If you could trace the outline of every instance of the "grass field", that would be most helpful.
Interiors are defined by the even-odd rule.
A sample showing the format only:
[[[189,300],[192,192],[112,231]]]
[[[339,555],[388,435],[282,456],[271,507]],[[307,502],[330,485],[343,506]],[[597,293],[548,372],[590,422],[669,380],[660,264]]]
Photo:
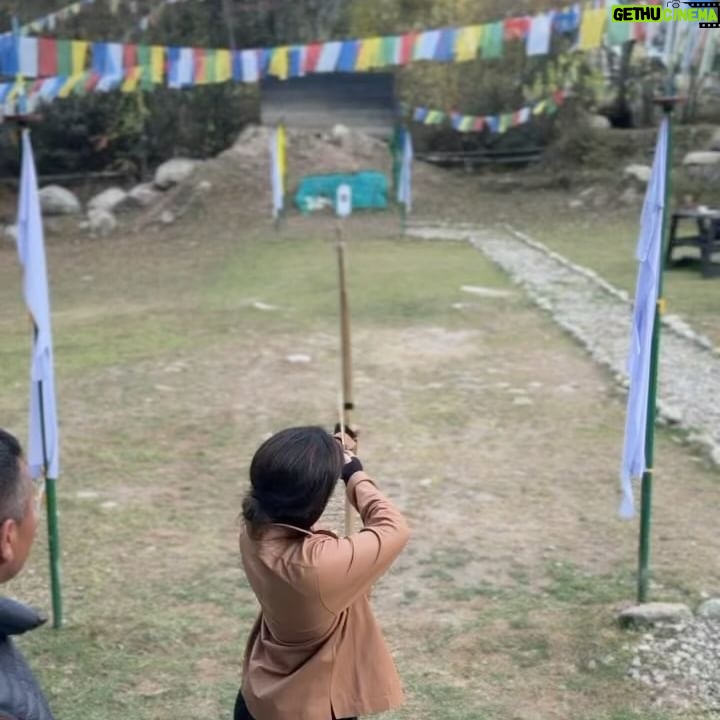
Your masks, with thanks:
[[[640,207],[628,207],[611,203],[595,208],[589,201],[594,197],[585,195],[586,204],[578,209],[570,207],[569,201],[578,197],[578,190],[572,193],[556,191],[527,192],[520,185],[515,192],[488,192],[488,184],[485,180],[474,189],[475,196],[481,201],[468,202],[466,193],[459,190],[444,205],[439,203],[432,209],[442,216],[485,223],[509,224],[578,264],[591,268],[616,286],[633,294],[637,275],[637,264],[634,259],[640,225]],[[667,269],[665,273],[665,294],[667,301],[667,312],[683,316],[695,329],[708,337],[716,346],[720,348],[720,278],[704,279],[700,273],[698,252],[690,249],[676,250],[675,259],[685,258],[685,262]],[[693,229],[690,225],[681,228],[682,234],[691,234]]]
[[[165,234],[117,237],[103,243],[57,239],[49,247],[63,455],[60,499],[67,626],[61,633],[43,629],[21,643],[41,676],[59,720],[164,720],[229,717],[238,683],[245,638],[257,609],[243,576],[237,550],[238,515],[250,457],[266,434],[289,424],[334,423],[339,377],[335,259],[329,222],[296,220],[281,235],[233,217],[203,217]],[[624,407],[610,380],[478,254],[465,246],[393,240],[391,227],[375,219],[350,226],[350,263],[358,417],[363,430],[362,455],[370,472],[407,513],[414,533],[409,549],[375,591],[375,604],[408,690],[408,705],[391,720],[548,720],[667,720],[675,715],[652,708],[651,698],[624,677],[634,636],[615,629],[614,612],[632,597],[637,527],[616,520],[617,479]],[[663,432],[659,436],[654,559],[656,597],[693,602],[720,583],[716,521],[717,473]],[[25,435],[29,338],[13,250],[0,250],[0,424]],[[3,590],[48,609],[46,546],[42,531],[28,570]],[[509,298],[471,302],[458,290],[463,283],[509,290]],[[293,365],[290,354],[308,354],[312,362]],[[331,524],[339,518],[339,496],[328,513]],[[259,311],[256,301],[276,308]]]

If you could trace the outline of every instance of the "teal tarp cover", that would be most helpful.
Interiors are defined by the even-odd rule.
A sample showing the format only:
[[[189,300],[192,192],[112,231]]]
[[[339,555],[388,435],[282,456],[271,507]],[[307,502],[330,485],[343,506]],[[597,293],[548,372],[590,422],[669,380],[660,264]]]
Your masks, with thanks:
[[[340,185],[347,184],[352,188],[352,204],[353,210],[362,209],[388,209],[388,181],[383,173],[375,171],[365,171],[354,174],[342,174],[307,176],[301,180],[295,197],[296,205],[302,213],[308,213],[317,206],[317,198],[323,198],[330,201],[334,208],[337,190]]]

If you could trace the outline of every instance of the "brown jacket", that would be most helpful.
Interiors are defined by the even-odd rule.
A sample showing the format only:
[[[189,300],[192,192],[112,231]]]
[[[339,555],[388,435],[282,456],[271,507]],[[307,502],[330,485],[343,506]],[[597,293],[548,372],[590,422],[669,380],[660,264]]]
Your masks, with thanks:
[[[307,531],[284,525],[272,525],[257,536],[245,530],[239,540],[246,575],[261,605],[261,613],[252,630],[246,650],[242,690],[248,708],[256,720],[321,720],[379,713],[402,705],[404,697],[394,663],[371,609],[368,596],[372,585],[385,573],[408,541],[409,533],[405,519],[364,472],[355,473],[348,484],[347,495],[362,517],[363,529],[344,539],[326,531]]]

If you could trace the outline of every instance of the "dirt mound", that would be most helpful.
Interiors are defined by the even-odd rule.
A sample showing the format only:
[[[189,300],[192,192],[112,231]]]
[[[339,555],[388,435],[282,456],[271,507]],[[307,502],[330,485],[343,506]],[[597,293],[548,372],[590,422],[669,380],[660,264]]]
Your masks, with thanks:
[[[213,187],[205,201],[206,205],[226,207],[227,200],[232,198],[233,211],[248,215],[269,214],[271,198],[270,144],[273,129],[262,126],[249,126],[240,135],[234,145],[215,158],[201,164],[188,183],[195,188],[199,182],[208,181]],[[393,160],[388,143],[338,125],[328,134],[289,129],[287,146],[288,206],[292,208],[292,199],[302,177],[309,175],[339,173],[354,173],[365,170],[377,170],[391,177]],[[433,186],[438,185],[444,173],[428,166],[416,163],[415,182],[430,182]]]

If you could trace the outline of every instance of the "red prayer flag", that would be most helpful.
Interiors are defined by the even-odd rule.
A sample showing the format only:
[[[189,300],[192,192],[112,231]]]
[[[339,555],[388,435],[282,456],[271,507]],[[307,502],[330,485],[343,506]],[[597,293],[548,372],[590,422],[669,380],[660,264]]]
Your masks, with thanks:
[[[123,68],[127,69],[137,67],[138,65],[138,60],[137,45],[133,44],[127,44],[123,46]]]
[[[206,80],[206,61],[204,49],[198,48],[194,48],[193,51],[194,83],[204,83]]]
[[[316,71],[317,65],[323,46],[319,43],[313,43],[307,47],[306,60],[304,71],[307,73],[312,73]]]
[[[484,128],[485,124],[484,118],[482,117],[477,117],[475,120],[473,129],[477,132],[481,132]]]
[[[41,77],[53,77],[58,75],[58,61],[57,44],[55,38],[40,38],[38,42],[38,72]]]
[[[504,21],[504,36],[506,41],[519,40],[525,39],[529,33],[532,21],[530,17],[527,16],[523,17],[509,18]]]
[[[417,33],[411,32],[401,36],[401,44],[400,65],[407,65],[412,61],[414,54],[414,50]]]
[[[89,76],[85,85],[85,90],[89,92],[93,91],[98,84],[101,78],[101,76],[95,72],[91,72]]]

